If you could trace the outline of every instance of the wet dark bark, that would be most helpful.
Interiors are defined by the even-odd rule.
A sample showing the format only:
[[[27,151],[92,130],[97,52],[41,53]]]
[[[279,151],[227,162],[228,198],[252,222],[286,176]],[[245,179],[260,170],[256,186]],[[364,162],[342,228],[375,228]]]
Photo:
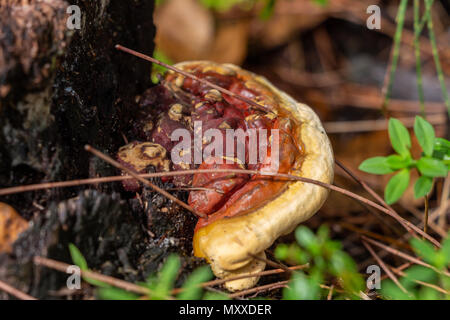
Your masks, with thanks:
[[[154,27],[152,18],[153,0],[70,1],[54,0],[43,1],[0,0],[0,128],[0,187],[48,181],[74,179],[96,174],[109,174],[117,172],[93,159],[82,148],[87,142],[105,152],[113,152],[123,143],[122,132],[126,132],[136,108],[136,96],[150,85],[151,65],[115,50],[113,45],[120,43],[151,55],[153,49]],[[75,189],[30,193],[1,199],[15,206],[25,217],[30,217],[33,211],[30,205],[33,201],[45,206],[50,200],[74,194]],[[68,16],[65,9],[73,3],[81,8],[81,29],[72,31],[67,28],[66,23]]]

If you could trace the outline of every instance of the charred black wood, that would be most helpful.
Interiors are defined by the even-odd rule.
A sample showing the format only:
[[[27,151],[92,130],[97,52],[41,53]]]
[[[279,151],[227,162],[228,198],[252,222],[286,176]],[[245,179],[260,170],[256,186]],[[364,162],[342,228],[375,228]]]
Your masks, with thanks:
[[[118,53],[114,48],[115,43],[122,43],[152,55],[155,30],[152,17],[154,2],[150,0],[120,1],[75,1],[0,0],[0,129],[0,187],[56,180],[63,180],[116,173],[114,169],[92,158],[82,149],[86,142],[105,152],[115,152],[123,142],[122,132],[127,132],[132,123],[138,107],[136,97],[151,85],[150,76],[151,64]],[[11,196],[1,200],[15,206],[25,217],[30,218],[34,209],[30,204],[34,202],[45,206],[49,201],[74,196],[79,188],[59,190]],[[73,30],[66,28],[69,16],[66,12],[68,5],[77,5],[81,11],[81,28]],[[104,190],[111,190],[108,185]]]

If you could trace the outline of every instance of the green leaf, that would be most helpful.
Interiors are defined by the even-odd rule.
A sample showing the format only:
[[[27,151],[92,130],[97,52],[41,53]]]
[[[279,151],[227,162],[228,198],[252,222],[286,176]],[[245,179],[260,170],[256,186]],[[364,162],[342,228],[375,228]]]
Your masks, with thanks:
[[[139,298],[139,296],[133,293],[120,289],[112,287],[108,288],[102,288],[97,291],[97,294],[100,299],[107,300],[135,300]]]
[[[317,231],[317,236],[321,244],[325,244],[329,239],[329,229],[327,225],[326,224],[322,224]]]
[[[443,138],[435,138],[434,146],[434,150],[432,156],[434,158],[442,160],[446,160],[450,159],[450,141],[447,140]]]
[[[324,243],[323,247],[324,249],[327,253],[332,254],[337,251],[342,249],[342,244],[338,241],[330,240],[328,240]]]
[[[310,257],[306,251],[300,248],[297,244],[294,243],[290,245],[286,244],[281,244],[276,247],[275,252],[275,257],[279,260],[288,261],[292,262],[296,264],[302,264],[307,263],[310,259]]]
[[[155,0],[155,8],[161,5],[165,0]]]
[[[69,243],[69,249],[70,253],[73,263],[77,265],[82,271],[88,270],[88,266],[86,261],[84,257],[80,251],[73,243]]]
[[[189,276],[183,285],[183,291],[178,295],[178,299],[183,300],[198,300],[201,298],[203,290],[200,284],[209,280],[213,277],[209,266],[203,266],[194,270]]]
[[[385,157],[375,157],[367,159],[360,164],[359,169],[360,170],[368,173],[375,174],[383,175],[385,174],[392,173],[394,170],[391,169],[387,162],[387,158]]]
[[[414,126],[414,131],[418,141],[423,150],[426,155],[431,157],[433,153],[434,144],[435,136],[435,132],[431,124],[423,118],[419,116],[416,116]]]
[[[246,4],[246,1],[242,0],[200,0],[201,3],[207,8],[216,10],[220,12],[222,12],[226,11],[230,9],[235,5],[240,4]]]
[[[450,231],[447,235],[446,239],[443,241],[442,246],[440,252],[444,255],[446,264],[450,264]]]
[[[153,83],[156,84],[159,82],[158,76],[156,75],[160,74],[164,74],[167,69],[164,67],[153,63],[152,67],[151,78]],[[173,62],[163,51],[158,48],[154,49],[153,57],[156,59],[160,61],[170,65],[174,63]]]
[[[317,283],[313,280],[306,277],[304,273],[300,272],[295,272],[290,282],[289,281],[288,287],[283,289],[283,299],[288,300],[316,300],[320,298],[320,290],[319,283]]]
[[[110,288],[111,286],[105,283],[98,280],[86,277],[83,277],[83,280],[92,285],[102,288]]]
[[[417,167],[421,174],[422,174],[429,177],[446,177],[448,173],[448,169],[446,165],[441,161],[436,159],[423,157],[417,161]]]
[[[411,157],[406,157],[406,158],[399,155],[390,155],[389,157],[388,155],[386,162],[391,169],[396,170],[406,168],[411,164]]]
[[[423,197],[429,193],[431,191],[433,183],[433,179],[429,177],[424,176],[420,176],[417,180],[414,186],[414,195],[416,199]]]
[[[172,253],[167,259],[162,268],[159,274],[158,282],[153,289],[153,294],[152,299],[166,299],[170,294],[171,289],[172,289],[178,273],[181,264],[178,256]]]
[[[434,289],[433,288],[425,287],[421,287],[419,291],[418,300],[442,300],[444,299],[440,297],[440,293]]]
[[[388,298],[395,300],[411,300],[411,297],[402,291],[391,279],[382,281],[381,286],[381,291],[382,295]]]
[[[72,260],[82,271],[88,271],[88,265],[84,257],[80,251],[74,244],[70,243],[69,245],[69,249]],[[83,279],[89,284],[105,288],[109,287],[109,285],[108,285],[103,282],[83,276]]]
[[[215,292],[206,292],[203,298],[203,300],[230,300],[230,299],[226,294]]]
[[[409,183],[410,178],[410,174],[408,169],[403,169],[398,173],[391,178],[388,183],[385,189],[384,197],[387,204],[392,204],[399,200],[407,188]]]
[[[433,270],[429,268],[422,266],[416,265],[409,268],[405,271],[406,276],[404,277],[412,281],[415,280],[426,282],[432,282],[436,279],[437,275],[437,273]]]
[[[342,251],[337,251],[332,254],[330,261],[330,271],[336,278],[340,279],[340,282],[344,290],[349,293],[356,293],[364,289],[364,281],[361,275],[358,271],[357,266],[354,260],[346,253]]]
[[[345,291],[349,293],[357,293],[364,290],[365,281],[364,280],[360,273],[347,270],[340,275],[339,279],[342,279],[342,286]]]
[[[305,226],[300,226],[296,229],[295,234],[295,236],[298,243],[305,248],[309,250],[310,250],[313,255],[319,254],[319,249],[320,251],[318,240],[314,233],[308,228]]]
[[[450,141],[447,140],[443,138],[438,138],[440,137],[436,138],[435,137],[434,145],[434,149],[439,150],[443,150],[449,152],[450,150]]]
[[[277,260],[286,260],[288,257],[289,251],[289,247],[287,244],[283,244],[283,243],[277,246],[274,253]]]
[[[346,253],[342,251],[337,251],[331,256],[330,263],[330,270],[337,276],[341,276],[343,273],[348,272],[357,272],[357,268],[355,263],[353,259]]]
[[[323,6],[324,7],[328,5],[328,0],[314,0],[314,4],[315,3],[320,6]]]
[[[273,0],[266,0],[266,2],[262,10],[261,11],[259,16],[261,20],[268,20],[272,15],[274,11],[275,3],[277,1]]]
[[[407,129],[399,120],[394,118],[390,118],[388,127],[389,135],[393,149],[402,156],[406,156],[410,155],[409,149],[411,146],[411,141],[409,133]]]
[[[415,238],[410,239],[410,243],[417,255],[421,257],[427,262],[431,264],[434,264],[435,259],[437,252],[431,244],[423,240]]]

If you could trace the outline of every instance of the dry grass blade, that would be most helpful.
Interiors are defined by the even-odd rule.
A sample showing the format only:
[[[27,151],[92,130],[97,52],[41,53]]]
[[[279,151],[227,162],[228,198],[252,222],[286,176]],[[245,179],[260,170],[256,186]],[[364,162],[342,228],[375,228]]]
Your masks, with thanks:
[[[17,289],[2,281],[0,281],[0,290],[1,290],[21,300],[37,300],[36,298],[29,295]]]
[[[403,287],[396,277],[387,266],[383,261],[376,253],[373,249],[366,241],[362,241],[363,244],[369,252],[383,269],[389,277],[404,293],[408,294],[407,290]]]
[[[401,271],[408,268],[413,264],[409,262],[408,262],[406,263],[405,263],[396,268],[392,268],[394,267],[390,268],[397,271]],[[381,275],[381,280],[383,280],[387,278],[387,275],[383,275],[382,277]]]
[[[359,293],[359,297],[364,300],[372,300],[367,294],[361,291]]]
[[[90,152],[104,161],[109,163],[115,167],[124,171],[142,183],[158,192],[174,202],[188,210],[197,216],[203,218],[207,219],[206,215],[195,211],[192,207],[183,202],[166,191],[160,188],[154,184],[143,178],[139,176],[139,173],[124,166],[119,163],[108,156],[104,154],[92,147],[86,144],[85,149],[86,151]]]
[[[332,300],[333,293],[334,287],[334,285],[331,285],[327,296],[327,300]]]

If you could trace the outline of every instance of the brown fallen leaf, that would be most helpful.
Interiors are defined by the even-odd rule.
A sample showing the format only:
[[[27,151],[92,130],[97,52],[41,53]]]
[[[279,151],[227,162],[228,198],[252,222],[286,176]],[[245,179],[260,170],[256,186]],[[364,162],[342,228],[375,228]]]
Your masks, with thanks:
[[[4,203],[0,203],[0,252],[11,252],[12,245],[17,239],[22,232],[28,228],[28,222],[17,213],[14,208]]]

